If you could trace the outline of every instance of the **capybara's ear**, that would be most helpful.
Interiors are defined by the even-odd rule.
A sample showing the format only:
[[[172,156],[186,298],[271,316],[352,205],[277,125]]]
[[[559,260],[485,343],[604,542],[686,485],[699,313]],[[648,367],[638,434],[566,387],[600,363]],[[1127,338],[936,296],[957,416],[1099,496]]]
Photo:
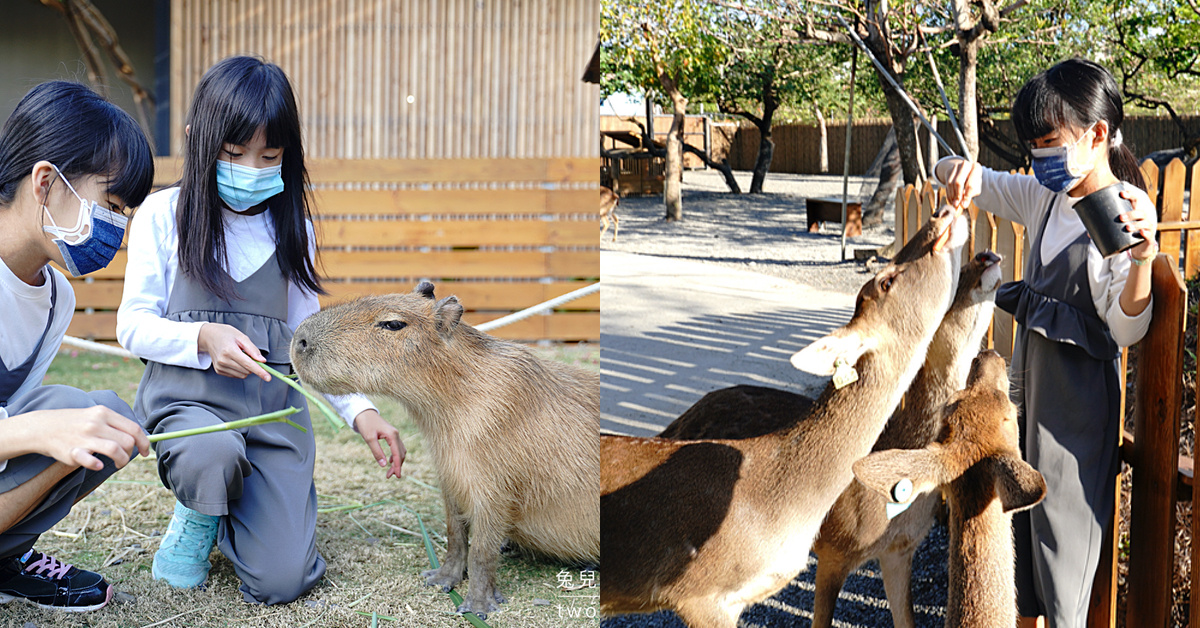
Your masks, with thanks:
[[[434,293],[435,287],[431,282],[425,281],[421,281],[416,287],[413,292],[431,300],[435,298]]]
[[[434,316],[438,332],[444,335],[448,335],[457,326],[461,319],[463,312],[463,308],[455,296],[450,296],[440,300],[436,303]]]

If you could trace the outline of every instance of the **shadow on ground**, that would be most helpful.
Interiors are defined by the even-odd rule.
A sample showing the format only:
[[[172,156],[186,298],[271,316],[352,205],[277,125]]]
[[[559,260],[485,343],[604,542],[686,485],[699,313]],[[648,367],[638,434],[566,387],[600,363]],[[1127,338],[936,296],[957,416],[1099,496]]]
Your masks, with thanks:
[[[847,307],[815,310],[790,308],[749,313],[705,314],[641,331],[637,337],[601,333],[601,365],[602,381],[601,430],[608,432],[644,436],[653,436],[707,392],[732,385],[749,383],[788,389],[812,396],[819,392],[827,381],[795,370],[788,361],[792,354],[847,321],[853,312]]]

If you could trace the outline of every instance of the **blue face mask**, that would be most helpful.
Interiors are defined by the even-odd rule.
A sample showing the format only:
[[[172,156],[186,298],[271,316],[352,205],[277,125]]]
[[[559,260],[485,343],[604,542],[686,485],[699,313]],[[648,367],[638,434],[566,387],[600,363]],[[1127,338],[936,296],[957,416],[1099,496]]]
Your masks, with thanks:
[[[260,169],[219,160],[216,167],[217,175],[218,195],[234,211],[244,211],[263,202],[269,198],[283,191],[284,185],[281,175],[281,165]]]
[[[44,230],[54,236],[54,242],[62,253],[64,264],[72,275],[78,277],[94,272],[107,266],[113,259],[123,240],[128,218],[122,214],[105,209],[95,202],[88,202],[80,196],[58,169],[54,166],[60,177],[70,190],[80,201],[80,210],[75,226],[69,229],[57,226],[47,207],[42,206],[51,224],[42,226]]]
[[[1039,183],[1053,192],[1057,193],[1071,190],[1091,172],[1093,165],[1080,165],[1076,163],[1076,154],[1079,141],[1083,139],[1083,135],[1072,144],[1061,146],[1031,149],[1032,163],[1033,172]]]

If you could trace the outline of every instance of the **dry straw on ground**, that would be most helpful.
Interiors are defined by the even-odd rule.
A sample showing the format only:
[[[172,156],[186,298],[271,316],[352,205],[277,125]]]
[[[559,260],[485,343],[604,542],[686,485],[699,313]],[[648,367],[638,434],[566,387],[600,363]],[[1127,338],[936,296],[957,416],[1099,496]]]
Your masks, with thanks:
[[[429,566],[416,514],[420,514],[436,545],[439,561],[443,555],[445,523],[434,471],[419,433],[393,402],[377,398],[382,414],[398,427],[409,452],[399,480],[387,480],[359,436],[347,429],[336,431],[315,415],[313,421],[318,447],[316,482],[319,499],[317,546],[329,565],[326,576],[316,588],[293,603],[271,607],[243,603],[238,579],[227,559],[215,550],[211,557],[213,567],[207,588],[201,591],[174,590],[151,578],[151,560],[169,520],[175,499],[160,483],[152,460],[136,459],[74,508],[71,514],[37,543],[39,550],[105,575],[126,601],[79,616],[41,610],[15,601],[0,610],[0,626],[89,626],[98,627],[207,626],[255,626],[291,628],[310,626],[373,626],[372,612],[379,615],[379,627],[465,627],[469,624],[455,613],[449,596],[424,584],[418,573]],[[598,588],[570,590],[581,582],[580,568],[525,556],[505,555],[500,562],[499,581],[510,601],[486,620],[493,627],[597,626],[595,598],[581,597],[597,592]],[[62,354],[55,360],[46,383],[65,383],[84,389],[112,389],[131,402],[143,368],[140,362],[86,354]],[[598,369],[598,347],[584,345],[536,349],[544,356]]]

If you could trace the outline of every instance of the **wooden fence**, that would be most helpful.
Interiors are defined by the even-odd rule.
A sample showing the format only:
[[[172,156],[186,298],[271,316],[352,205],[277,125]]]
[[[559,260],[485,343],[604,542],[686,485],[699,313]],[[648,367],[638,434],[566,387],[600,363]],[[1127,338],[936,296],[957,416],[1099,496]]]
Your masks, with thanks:
[[[1177,500],[1200,503],[1200,488],[1193,481],[1193,460],[1178,455],[1182,408],[1183,341],[1187,302],[1184,280],[1200,275],[1200,195],[1190,194],[1186,215],[1184,209],[1187,188],[1200,191],[1200,167],[1193,166],[1190,171],[1177,159],[1161,170],[1149,160],[1141,166],[1149,185],[1148,193],[1160,212],[1159,237],[1160,253],[1153,266],[1154,312],[1150,329],[1139,345],[1137,375],[1133,394],[1135,433],[1122,433],[1121,458],[1136,470],[1131,495],[1128,583],[1126,626],[1165,627],[1171,622],[1171,592],[1175,553],[1175,508]],[[1029,248],[1024,227],[981,211],[973,204],[967,212],[971,228],[965,258],[987,248],[1003,255],[1004,281],[1020,280]],[[1121,485],[1119,480],[1110,537],[1106,539],[1093,590],[1089,626],[1116,626],[1116,579],[1117,535]],[[909,186],[897,192],[895,234],[900,241],[906,241],[938,204],[939,192],[928,183],[919,191]],[[1191,628],[1200,627],[1200,518],[1193,509],[1191,556]],[[1007,313],[996,309],[987,344],[1010,358],[1014,339],[1013,318]],[[1127,368],[1122,368],[1122,417],[1124,413]],[[1128,353],[1123,351],[1122,364],[1126,366]],[[1200,405],[1193,420],[1200,422]]]
[[[557,159],[367,160],[309,160],[315,200],[314,219],[319,246],[318,261],[329,295],[322,298],[323,305],[363,295],[411,291],[421,278],[435,281],[439,295],[457,294],[466,309],[463,320],[476,325],[599,281],[596,174],[600,161],[594,157]],[[109,267],[73,281],[78,307],[67,334],[102,341],[115,340],[116,310],[120,302],[126,256],[123,248]],[[534,316],[491,332],[498,337],[523,340],[598,341],[600,295],[594,294],[564,305],[550,314]],[[168,185],[178,178],[179,159],[163,158],[156,161],[156,186]]]
[[[818,174],[819,132],[814,124],[789,124],[775,125],[771,133],[776,144],[770,171],[805,174]],[[1123,141],[1138,155],[1144,155],[1157,150],[1175,148],[1182,144],[1183,138],[1176,125],[1168,118],[1144,116],[1129,116],[1122,124]],[[878,152],[891,125],[888,119],[854,120],[851,151],[851,174],[862,175]],[[734,136],[729,151],[730,163],[734,169],[745,170],[753,169],[759,146],[759,131],[751,125],[741,124]],[[831,118],[827,125],[827,142],[831,174],[841,174],[843,160],[845,127],[843,121]],[[980,149],[979,161],[989,167],[1007,169],[1011,167],[983,144]],[[947,120],[943,119],[938,124],[939,134],[955,147],[954,131]],[[923,160],[928,160],[928,132],[919,124],[919,144]],[[1016,137],[1009,120],[999,120],[996,125],[1010,137]],[[1190,124],[1195,124],[1200,115],[1183,118]]]

